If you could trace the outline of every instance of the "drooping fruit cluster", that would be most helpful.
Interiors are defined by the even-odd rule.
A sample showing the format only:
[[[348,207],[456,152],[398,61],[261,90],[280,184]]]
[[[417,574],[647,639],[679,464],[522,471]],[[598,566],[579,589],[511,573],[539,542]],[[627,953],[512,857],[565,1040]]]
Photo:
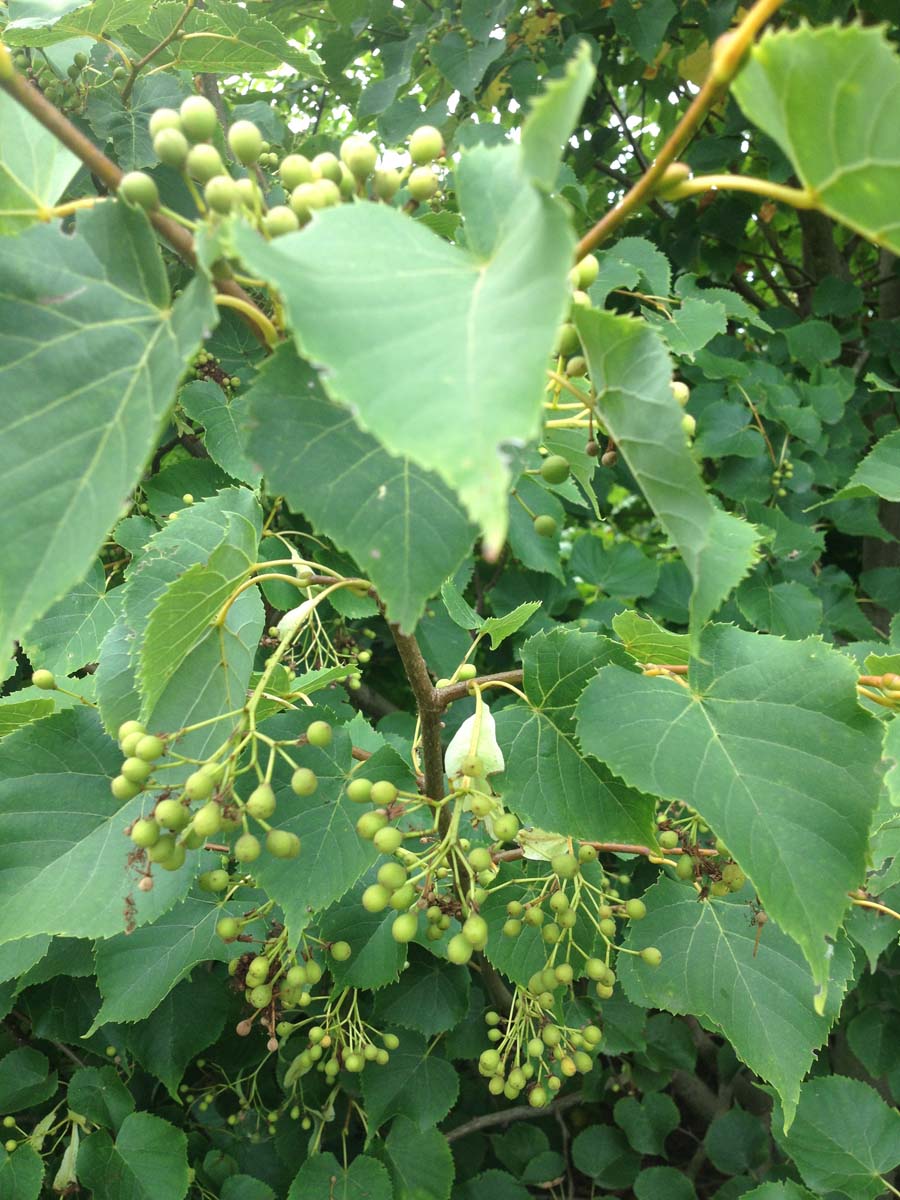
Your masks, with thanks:
[[[201,349],[194,358],[188,373],[188,378],[201,381],[209,381],[217,384],[229,396],[242,384],[239,376],[230,376],[223,370],[220,359],[208,351]]]
[[[718,838],[712,839],[708,827],[692,812],[675,818],[665,813],[658,818],[660,829],[657,840],[664,853],[678,851],[674,869],[677,879],[696,884],[702,896],[722,897],[742,890],[747,881],[744,872],[732,858],[725,844]]]

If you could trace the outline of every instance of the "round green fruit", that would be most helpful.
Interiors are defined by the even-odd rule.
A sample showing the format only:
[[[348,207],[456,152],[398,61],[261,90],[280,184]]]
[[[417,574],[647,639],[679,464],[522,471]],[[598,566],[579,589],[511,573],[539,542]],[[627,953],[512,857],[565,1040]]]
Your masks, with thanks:
[[[474,871],[479,872],[489,869],[492,865],[493,861],[491,853],[486,847],[476,847],[468,854],[468,862]]]
[[[274,829],[268,832],[266,839],[266,848],[273,857],[281,859],[292,859],[299,855],[301,848],[301,841],[298,835],[286,830]]]
[[[332,944],[330,951],[332,957],[335,961],[340,962],[346,961],[351,957],[352,951],[350,945],[345,941],[339,941]]]
[[[184,784],[185,795],[192,801],[200,801],[207,800],[213,793],[215,786],[214,780],[206,773],[202,771],[196,771],[189,776]]]
[[[153,768],[152,763],[138,757],[130,757],[125,759],[120,769],[120,774],[134,784],[143,784],[149,778]]]
[[[359,778],[350,781],[347,786],[347,793],[348,799],[355,803],[366,803],[370,801],[372,790],[372,782],[366,779]]]
[[[636,898],[627,900],[625,907],[627,916],[632,920],[640,920],[647,916],[647,908],[643,901]]]
[[[263,138],[258,128],[253,122],[245,120],[237,120],[228,131],[227,140],[232,153],[237,161],[246,166],[256,163],[263,149]]]
[[[55,690],[57,686],[53,673],[45,669],[39,669],[33,673],[31,680],[31,684],[41,690]]]
[[[148,849],[148,858],[153,862],[161,865],[167,860],[171,858],[175,855],[176,843],[174,837],[170,834],[162,834]]]
[[[471,959],[474,947],[462,933],[454,935],[450,940],[447,947],[447,957],[450,962],[459,965],[463,965]]]
[[[367,139],[358,135],[353,135],[343,141],[340,152],[341,158],[356,179],[364,180],[371,174],[375,167],[377,160],[377,150]]]
[[[299,767],[292,773],[291,784],[292,791],[299,796],[310,796],[317,790],[318,782],[317,776],[311,769],[304,767]]]
[[[131,840],[139,847],[148,849],[156,844],[160,836],[160,829],[156,820],[149,818],[141,818],[134,823],[131,832]]]
[[[541,477],[547,482],[554,485],[564,483],[570,472],[570,465],[567,459],[560,455],[550,455],[542,462],[540,470]]]
[[[394,827],[388,826],[375,833],[373,841],[375,846],[381,853],[388,854],[393,854],[402,845],[404,838],[402,831]]]
[[[119,196],[129,203],[148,210],[157,208],[159,203],[159,196],[156,184],[150,176],[141,171],[133,171],[125,174],[119,182],[118,191]]]
[[[369,886],[364,890],[361,899],[362,906],[367,912],[374,913],[382,912],[388,906],[391,894],[387,887],[377,883]]]
[[[421,166],[413,169],[407,181],[407,186],[411,197],[418,202],[423,202],[432,198],[438,190],[438,179],[431,167]]]
[[[407,880],[407,871],[401,864],[394,862],[389,862],[381,865],[377,874],[378,882],[391,891],[405,887]],[[439,920],[442,912],[438,909],[436,915],[433,919]]]
[[[216,933],[223,941],[232,941],[239,935],[241,927],[237,919],[227,916],[219,919],[216,925]]]
[[[650,966],[657,967],[662,963],[662,955],[659,949],[650,945],[640,951],[640,956],[643,961]]]
[[[207,838],[217,833],[221,827],[222,814],[219,804],[214,801],[210,800],[195,814],[192,820],[193,830],[203,838]]]
[[[574,282],[577,289],[585,291],[596,281],[599,273],[599,261],[594,255],[590,254],[580,260],[574,269],[574,273],[577,277]]]
[[[114,797],[120,801],[127,801],[134,798],[142,790],[140,784],[133,783],[122,775],[119,775],[111,781],[111,791]]]
[[[575,353],[580,345],[580,339],[574,324],[566,322],[560,326],[557,332],[555,347],[555,354],[567,358]]]
[[[673,394],[676,400],[681,407],[685,407],[689,401],[690,397],[690,389],[686,383],[673,380],[670,385]]]
[[[146,732],[145,727],[141,722],[134,720],[124,722],[120,725],[117,731],[117,737],[120,747],[124,739],[136,733],[144,734]]]
[[[159,801],[154,811],[154,818],[159,824],[172,831],[179,831],[187,825],[190,819],[190,812],[180,801],[170,798]]]
[[[326,748],[331,744],[333,737],[333,733],[331,725],[324,721],[318,720],[311,723],[307,729],[306,733],[307,739],[310,745],[320,748]]]
[[[144,735],[138,732],[134,732],[120,741],[120,747],[126,758],[133,757],[140,742]]]
[[[551,516],[544,514],[537,516],[533,522],[533,527],[536,534],[541,537],[550,539],[556,535],[558,526],[556,520]]]
[[[276,807],[276,800],[274,791],[270,783],[264,782],[257,786],[247,799],[245,806],[247,813],[256,820],[267,820],[274,814]]]
[[[418,927],[418,912],[406,912],[400,914],[393,922],[391,928],[392,937],[399,943],[408,943],[415,937]]]
[[[401,185],[401,177],[398,171],[389,168],[376,170],[373,183],[373,189],[377,198],[389,203],[395,196]]]
[[[366,840],[371,841],[379,830],[383,828],[387,825],[387,818],[384,814],[377,812],[367,812],[360,817],[356,824],[356,830],[360,837]]]
[[[551,860],[551,868],[558,878],[568,880],[572,879],[578,874],[579,868],[579,864],[577,859],[574,855],[566,853],[554,856]]]
[[[694,878],[695,871],[693,858],[689,855],[683,855],[679,857],[675,867],[676,876],[680,879],[685,880],[690,880]]]
[[[185,163],[187,172],[193,179],[205,184],[214,177],[225,173],[223,163],[216,148],[204,142],[191,147]]]
[[[389,781],[382,780],[376,782],[372,785],[370,797],[372,803],[379,807],[389,807],[396,801],[398,794],[398,790],[394,784]]]
[[[467,918],[462,927],[462,935],[472,945],[473,949],[483,949],[487,942],[488,936],[488,927],[484,918],[476,914],[472,914]]]
[[[181,119],[178,112],[170,108],[159,108],[152,113],[149,119],[149,131],[151,138],[155,138],[161,131],[168,129],[181,130]]]
[[[252,988],[248,994],[248,1000],[253,1007],[259,1009],[266,1007],[272,1001],[272,988],[266,984],[260,984]]]
[[[228,887],[229,881],[229,875],[227,871],[223,869],[217,869],[200,874],[198,880],[199,886],[204,890],[212,893],[223,891]]]
[[[301,184],[312,183],[315,177],[315,173],[310,162],[305,156],[298,154],[290,154],[285,157],[280,164],[278,173],[287,191],[291,192]]]
[[[206,183],[204,190],[204,198],[209,208],[221,215],[228,215],[239,203],[239,193],[235,181],[228,175],[223,174],[215,176]]]
[[[428,164],[444,154],[444,147],[443,138],[439,130],[432,126],[426,125],[416,129],[411,136],[409,142],[409,151],[413,162],[418,165]]]
[[[162,860],[159,864],[164,870],[171,871],[176,871],[183,865],[186,859],[186,849],[184,845],[176,843],[173,848],[172,853]]]
[[[291,208],[284,205],[276,205],[267,212],[262,220],[263,231],[271,238],[276,238],[296,231],[301,227],[298,218]]]
[[[658,839],[659,845],[664,849],[673,849],[677,847],[679,843],[679,837],[676,831],[672,830],[664,830],[659,834]]]
[[[162,756],[165,750],[165,743],[163,739],[154,735],[143,735],[137,743],[133,752],[135,756],[148,762],[154,762]]]
[[[167,127],[159,131],[153,139],[153,149],[160,162],[174,169],[179,170],[183,169],[189,154],[190,144],[179,128],[171,128]]]
[[[493,829],[494,835],[499,841],[506,842],[510,842],[515,839],[519,831],[519,821],[513,814],[507,813],[493,821]]]
[[[182,103],[179,111],[181,127],[186,136],[193,142],[200,143],[212,138],[216,130],[218,122],[216,111],[212,103],[204,96],[194,95],[185,99]]]
[[[262,848],[259,839],[252,834],[246,833],[238,838],[233,847],[233,853],[235,860],[239,863],[249,863],[257,860],[261,854]]]

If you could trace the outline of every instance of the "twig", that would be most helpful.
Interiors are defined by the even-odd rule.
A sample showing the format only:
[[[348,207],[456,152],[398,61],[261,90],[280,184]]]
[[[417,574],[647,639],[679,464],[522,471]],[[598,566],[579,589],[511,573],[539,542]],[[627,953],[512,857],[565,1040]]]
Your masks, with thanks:
[[[474,679],[449,685],[435,690],[436,702],[439,711],[441,711],[454,701],[465,698],[472,693],[473,685],[485,686],[497,682],[517,684],[521,683],[524,672],[520,669],[513,669],[483,676]]]
[[[438,801],[442,799],[444,794],[443,756],[441,744],[441,715],[442,707],[438,702],[438,693],[433,685],[423,656],[415,636],[402,634],[398,626],[390,623],[389,627],[415,699],[421,725],[425,792],[428,798]]]
[[[452,1142],[480,1130],[516,1121],[546,1117],[575,1106],[583,1101],[582,1092],[575,1092],[559,1098],[543,1108],[536,1108],[524,1105],[486,1114],[472,1119],[456,1127],[445,1134],[448,1142]]]
[[[617,206],[608,211],[581,240],[576,249],[577,262],[602,242],[622,224],[627,217],[640,208],[651,198],[667,167],[671,165],[703,123],[709,111],[729,85],[757,33],[782,4],[784,0],[757,0],[738,26],[728,34],[728,42],[724,45],[720,42],[708,77],[652,164]]]
[[[116,191],[124,173],[34,87],[17,73],[7,76],[0,70],[0,87],[26,110],[85,164],[95,177],[112,191]],[[192,266],[196,266],[193,237],[175,222],[158,212],[149,212],[148,216],[155,228],[183,260]],[[215,282],[216,289],[223,294],[231,296],[256,309],[257,307],[242,287],[230,280]],[[257,339],[265,345],[265,338],[257,321],[246,320]]]
[[[123,105],[127,105],[137,78],[141,70],[159,53],[174,40],[176,39],[187,18],[194,7],[195,0],[188,0],[184,10],[167,36],[161,40],[159,44],[152,49],[132,66],[131,73],[122,90],[121,97]]]

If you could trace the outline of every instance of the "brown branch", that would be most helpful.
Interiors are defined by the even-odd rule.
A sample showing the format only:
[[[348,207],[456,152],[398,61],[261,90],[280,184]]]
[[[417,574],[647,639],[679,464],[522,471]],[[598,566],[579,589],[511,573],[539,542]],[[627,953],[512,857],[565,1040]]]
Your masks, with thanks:
[[[88,167],[92,174],[112,191],[116,191],[123,176],[122,170],[95,146],[57,109],[40,92],[17,73],[8,78],[0,71],[0,87],[26,110]],[[190,233],[176,222],[159,213],[149,212],[149,219],[160,234],[183,260],[191,266],[196,266],[194,243]],[[217,291],[236,298],[257,311],[257,307],[244,289],[231,280],[215,281]],[[247,319],[247,323],[261,344],[266,345],[265,338],[256,321]]]
[[[654,849],[645,845],[615,842],[599,842],[580,839],[576,839],[578,845],[590,845],[600,853],[624,853],[644,856],[658,859],[662,857],[677,856],[686,854],[697,857],[712,857],[719,853],[716,849],[694,847],[687,849],[679,847]],[[518,847],[510,850],[501,851],[493,855],[493,862],[516,861],[524,856],[524,848]]]
[[[667,168],[674,162],[705,120],[710,110],[725,91],[738,69],[756,34],[780,6],[783,0],[757,0],[738,26],[727,35],[728,41],[718,43],[708,77],[650,167],[617,205],[606,213],[581,240],[576,249],[575,260],[579,261],[614,232],[625,219],[651,199]]]
[[[136,63],[132,67],[131,73],[123,88],[121,95],[123,106],[127,104],[140,71],[174,40],[176,39],[188,16],[194,7],[195,0],[187,0],[186,7],[167,36]]]
[[[442,800],[444,792],[443,754],[441,744],[441,707],[438,702],[438,693],[433,685],[421,650],[414,636],[401,633],[398,625],[388,624],[416,702],[420,722],[425,788],[425,794],[430,800]]]
[[[475,684],[482,686],[495,682],[507,682],[517,685],[522,682],[523,672],[520,668],[483,676],[470,680],[457,683],[435,690],[437,707],[441,711],[452,702],[464,698],[472,693],[472,689]]]
[[[474,1118],[445,1133],[447,1141],[452,1142],[480,1130],[521,1120],[538,1119],[563,1111],[582,1102],[584,1098],[582,1092],[575,1092],[554,1100],[550,1105],[540,1108],[536,1108],[524,1105],[484,1114]]]

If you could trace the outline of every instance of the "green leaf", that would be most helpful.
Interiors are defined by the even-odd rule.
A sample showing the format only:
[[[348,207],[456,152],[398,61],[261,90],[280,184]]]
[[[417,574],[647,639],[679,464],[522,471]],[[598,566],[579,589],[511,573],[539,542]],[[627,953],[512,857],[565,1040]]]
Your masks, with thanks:
[[[657,589],[659,576],[659,564],[657,560],[648,556],[636,544],[629,542],[616,542],[606,547],[600,538],[585,533],[575,541],[569,564],[571,572],[609,595],[620,598],[631,598],[649,596]]]
[[[0,235],[7,236],[17,233],[38,221],[38,211],[56,204],[81,164],[76,156],[67,149],[14,99],[5,92],[0,96],[0,126],[5,131],[0,151]]]
[[[876,496],[892,501],[900,501],[900,431],[895,431],[880,440],[858,465],[847,485],[833,496],[831,500]]]
[[[460,565],[470,549],[475,532],[445,482],[410,459],[391,456],[373,436],[360,430],[350,412],[328,400],[317,374],[290,346],[282,346],[265,365],[249,394],[252,428],[247,451],[261,464],[270,486],[286,497],[292,510],[303,512],[319,531],[354,556],[362,571],[374,582],[391,618],[409,633],[423,613],[426,601]]]
[[[764,1166],[769,1156],[770,1145],[767,1132],[757,1117],[736,1106],[713,1119],[706,1133],[704,1141],[710,1161],[722,1174],[734,1176],[755,1171]]]
[[[116,29],[130,22],[144,20],[153,0],[51,0],[45,3],[32,3],[27,6],[27,15],[11,20],[4,30],[4,40],[10,45],[23,45],[33,47],[42,47],[75,37],[102,34]],[[22,6],[14,1],[10,5],[10,16]]]
[[[449,1200],[455,1170],[453,1158],[446,1137],[437,1129],[421,1129],[407,1117],[399,1116],[394,1121],[385,1143],[385,1153],[394,1188],[394,1200]]]
[[[676,14],[677,10],[673,0],[649,0],[645,3],[637,3],[637,0],[615,0],[612,11],[617,30],[620,30],[646,62],[652,63],[658,53],[667,28],[671,20]]]
[[[492,38],[472,44],[464,35],[456,31],[447,33],[430,50],[431,60],[451,86],[465,97],[473,101],[488,68],[505,51],[505,40]]]
[[[113,625],[121,605],[122,595],[119,589],[107,594],[105,573],[101,562],[95,561],[86,577],[74,587],[31,627],[23,647],[33,666],[47,669],[61,676],[70,674],[87,665],[98,661],[101,642]]]
[[[207,563],[196,563],[170,585],[154,606],[142,642],[138,683],[143,695],[142,718],[147,721],[170,684],[196,654],[203,652],[204,643],[213,643],[225,660],[224,623],[217,623],[221,611],[241,583],[251,575],[251,569],[257,558],[259,528],[255,522],[236,515],[229,524],[227,537],[210,556]]]
[[[188,92],[180,80],[172,74],[138,77],[127,106],[123,104],[119,90],[111,80],[101,87],[92,87],[87,98],[86,115],[92,129],[102,144],[110,143],[119,166],[126,171],[156,166],[158,162],[149,130],[149,120],[156,108],[165,107],[178,108]]]
[[[288,1192],[287,1200],[393,1200],[393,1193],[387,1170],[380,1162],[364,1154],[356,1155],[345,1170],[331,1152],[313,1154],[301,1167]]]
[[[495,1169],[491,1169],[483,1172],[473,1178],[461,1183],[454,1191],[454,1200],[530,1200],[531,1194],[508,1173]]]
[[[391,909],[375,915],[362,908],[361,895],[367,881],[365,880],[326,912],[320,921],[320,935],[329,942],[344,940],[351,946],[351,957],[343,963],[332,962],[330,967],[336,986],[378,989],[398,978],[406,956],[405,949],[392,936],[391,927],[397,914]]]
[[[831,988],[823,1017],[812,1008],[813,983],[799,948],[769,919],[758,937],[747,895],[698,902],[694,889],[664,877],[643,895],[649,911],[643,922],[630,924],[624,947],[634,951],[653,945],[662,952],[662,964],[654,969],[635,956],[620,956],[617,970],[627,997],[633,1002],[679,1014],[689,1013],[719,1028],[743,1062],[778,1089],[788,1119],[792,1119],[804,1077],[837,1016],[853,964],[846,938],[837,944],[830,962]]]
[[[686,297],[679,306],[675,307],[665,317],[651,312],[647,315],[648,322],[660,332],[673,354],[693,361],[694,355],[718,334],[725,333],[727,325],[725,306],[695,297]]]
[[[580,744],[634,787],[691,805],[725,842],[753,882],[768,913],[801,946],[820,987],[827,983],[828,938],[835,937],[848,904],[847,893],[863,880],[869,823],[878,801],[879,724],[859,707],[856,696],[856,671],[849,659],[819,641],[787,642],[725,626],[712,626],[703,634],[689,673],[689,686],[672,678],[646,677],[613,665],[604,667],[584,691],[577,710]]]
[[[0,946],[0,983],[21,976],[45,957],[50,947],[51,939],[45,935],[21,938]]]
[[[892,118],[890,98],[900,93],[900,62],[883,26],[837,25],[769,32],[757,43],[731,89],[747,116],[776,142],[790,160],[803,187],[815,193],[816,207],[873,241],[900,254],[900,221],[893,198],[900,186],[900,129]],[[824,79],[828,81],[828,106],[810,103]]]
[[[57,1072],[50,1070],[50,1064],[45,1055],[29,1047],[19,1047],[6,1054],[0,1061],[0,1109],[7,1114],[37,1106],[50,1099],[56,1092],[58,1085]]]
[[[640,1156],[630,1149],[623,1133],[612,1126],[597,1124],[582,1130],[572,1142],[572,1159],[577,1169],[603,1187],[615,1189],[626,1189],[633,1184],[640,1167]]]
[[[382,205],[340,206],[319,214],[309,228],[267,244],[246,227],[234,231],[235,248],[249,267],[279,287],[299,351],[329,369],[323,381],[333,399],[349,406],[361,427],[374,435],[391,454],[408,457],[441,476],[459,495],[470,515],[483,529],[489,553],[497,554],[505,536],[510,470],[502,443],[531,440],[539,431],[547,359],[566,300],[565,282],[573,241],[565,216],[555,202],[539,194],[523,177],[519,147],[491,148],[479,147],[465,154],[455,170],[460,205],[469,229],[469,250],[453,246],[395,210]],[[389,379],[391,387],[372,387],[372,379]]]
[[[4,1148],[0,1147],[0,1200],[38,1200],[41,1192],[44,1169],[43,1160],[30,1143],[22,1142],[12,1153],[8,1153]]]
[[[633,1095],[616,1101],[613,1112],[615,1122],[625,1133],[632,1148],[642,1154],[665,1155],[665,1141],[668,1135],[680,1125],[681,1119],[677,1105],[667,1094],[650,1092],[639,1101]]]
[[[511,611],[501,616],[492,616],[483,620],[480,629],[480,634],[489,636],[492,650],[498,649],[502,642],[522,628],[541,607],[542,601],[529,601],[521,604]]]
[[[900,1113],[887,1105],[875,1091],[863,1082],[839,1076],[812,1079],[802,1087],[795,1120],[786,1134],[781,1131],[781,1123],[776,1112],[772,1122],[772,1132],[780,1148],[793,1160],[805,1183],[818,1195],[838,1191],[859,1200],[873,1200],[887,1191],[880,1177],[893,1171],[900,1161]]]
[[[0,577],[0,646],[26,634],[31,625],[88,572],[96,550],[121,512],[122,501],[137,481],[174,396],[176,384],[204,331],[217,323],[207,283],[198,276],[173,305],[156,240],[144,213],[110,202],[81,215],[74,237],[46,225],[0,243],[0,275],[5,280],[0,306],[0,393],[17,396],[17,409],[0,447],[0,509],[4,514],[4,554]],[[46,471],[47,486],[33,487],[34,473]]]
[[[350,738],[344,729],[336,728],[331,746],[324,750],[306,745],[291,755],[299,765],[313,769],[319,783],[313,796],[297,797],[290,789],[290,771],[280,762],[272,780],[279,806],[271,826],[292,831],[302,839],[301,860],[279,860],[265,854],[254,873],[260,886],[284,909],[287,923],[296,936],[310,921],[313,915],[344,895],[378,856],[371,842],[363,841],[354,829],[362,808],[347,798],[346,787],[352,762]],[[266,725],[270,737],[296,737],[311,721],[331,714],[308,707],[303,713],[303,725],[298,729],[298,714],[276,718]],[[353,777],[367,773],[358,770]]]
[[[463,1018],[468,1008],[470,973],[466,967],[453,965],[417,947],[410,947],[410,961],[398,980],[377,993],[375,1009],[377,1020],[386,1025],[398,1025],[418,1032],[427,1037],[450,1030]]]
[[[692,1183],[682,1172],[671,1167],[659,1166],[643,1169],[634,1182],[634,1194],[637,1200],[696,1200],[696,1192]]]
[[[81,706],[60,712],[5,738],[0,766],[0,942],[45,933],[75,937],[107,938],[125,929],[127,911],[137,926],[163,913],[188,889],[185,872],[160,872],[150,893],[137,891],[138,872],[127,865],[130,843],[123,835],[125,827],[145,810],[148,801],[142,794],[122,806],[110,793],[110,781],[121,765],[121,754],[101,729],[95,712]]]
[[[524,168],[538,185],[549,191],[556,183],[561,158],[595,79],[595,73],[589,42],[581,41],[567,63],[563,77],[547,81],[543,93],[533,100],[521,132]]]
[[[188,1190],[187,1140],[185,1134],[163,1119],[144,1112],[130,1114],[124,1119],[114,1142],[104,1130],[91,1134],[81,1145],[77,1161],[78,1180],[91,1190],[94,1200],[183,1200]]]
[[[776,1182],[767,1182],[744,1194],[744,1200],[814,1200],[813,1195],[804,1188],[790,1180]]]
[[[193,979],[183,981],[158,1004],[150,1015],[128,1033],[128,1045],[131,1052],[147,1071],[162,1081],[174,1100],[178,1099],[178,1087],[190,1061],[218,1039],[224,1028],[231,1001],[226,982],[220,976],[199,971]]]
[[[811,636],[821,628],[823,617],[822,604],[816,595],[801,583],[793,581],[774,582],[769,572],[757,572],[741,584],[735,596],[735,600],[744,617],[759,630],[796,640]]]
[[[115,1068],[111,1066],[81,1068],[74,1073],[69,1081],[66,1102],[69,1109],[95,1124],[116,1131],[129,1114],[134,1111],[135,1103],[131,1094],[125,1086]]]
[[[4,737],[23,726],[50,715],[56,710],[55,697],[35,695],[34,699],[20,700],[22,693],[17,691],[13,696],[0,699],[0,738]]]
[[[249,72],[260,74],[280,68],[285,62],[300,71],[307,80],[322,79],[319,55],[289,42],[282,32],[266,17],[223,0],[207,0],[202,11],[193,9],[183,26],[188,37],[174,41],[157,54],[157,62],[171,62],[175,67],[193,72]],[[169,35],[185,11],[182,3],[170,2],[156,5],[150,15],[128,31],[129,45],[141,54],[154,50]]]
[[[190,419],[205,427],[204,445],[212,460],[229,475],[253,487],[259,483],[259,470],[248,458],[244,448],[245,428],[249,421],[249,394],[243,393],[227,398],[220,387],[211,381],[196,380],[187,384],[179,393],[179,403]]]
[[[612,626],[627,653],[639,663],[664,663],[668,665],[687,665],[690,659],[690,640],[687,635],[670,632],[662,627],[651,617],[629,610],[613,616]]]
[[[271,1187],[256,1178],[243,1174],[231,1175],[223,1182],[219,1200],[277,1200],[276,1194]]]
[[[214,899],[191,895],[160,916],[156,921],[130,933],[120,933],[98,943],[96,951],[97,980],[104,1002],[94,1021],[92,1032],[106,1023],[134,1022],[149,1016],[172,990],[199,963],[210,961],[227,962],[234,953],[215,933],[216,922],[225,912]]]
[[[717,509],[707,493],[681,427],[682,410],[670,390],[671,364],[659,336],[645,323],[634,318],[580,307],[574,317],[588,360],[592,383],[598,394],[597,411],[667,533],[678,548],[692,576],[691,621],[694,631],[700,628],[756,560],[756,529],[738,518]]]
[[[451,1063],[440,1057],[437,1049],[426,1054],[428,1047],[424,1038],[417,1034],[402,1031],[398,1049],[391,1051],[389,1063],[375,1069],[365,1071],[362,1076],[362,1091],[369,1120],[370,1135],[391,1117],[406,1116],[421,1130],[427,1129],[443,1119],[455,1103],[459,1088],[458,1077]]]
[[[497,737],[506,758],[506,773],[495,783],[505,802],[520,818],[545,830],[569,836],[647,844],[655,839],[653,802],[615,779],[596,763],[583,757],[575,740],[575,706],[583,688],[601,665],[617,660],[627,662],[622,651],[614,642],[593,635],[560,628],[531,637],[523,649],[524,687],[530,707],[517,702],[496,713]]]

